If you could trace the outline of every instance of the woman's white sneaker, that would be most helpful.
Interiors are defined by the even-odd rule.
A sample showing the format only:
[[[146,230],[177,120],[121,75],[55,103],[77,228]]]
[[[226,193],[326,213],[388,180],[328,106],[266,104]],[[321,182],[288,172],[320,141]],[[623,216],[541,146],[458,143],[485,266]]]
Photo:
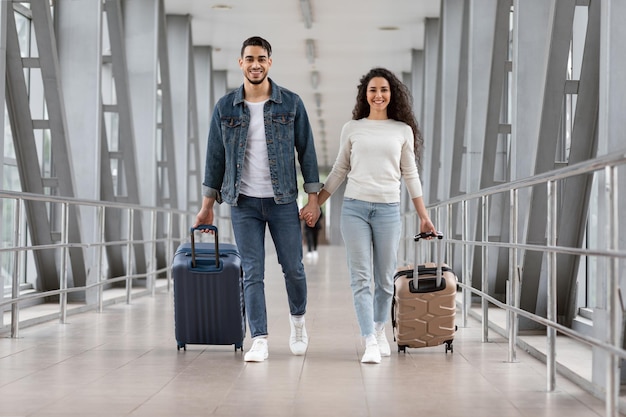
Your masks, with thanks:
[[[379,364],[381,361],[381,353],[375,337],[374,335],[371,335],[366,338],[366,346],[364,354],[361,359],[361,363],[370,363]]]
[[[380,352],[381,357],[387,357],[391,355],[391,351],[384,329],[383,329],[379,331],[376,331],[376,338]]]

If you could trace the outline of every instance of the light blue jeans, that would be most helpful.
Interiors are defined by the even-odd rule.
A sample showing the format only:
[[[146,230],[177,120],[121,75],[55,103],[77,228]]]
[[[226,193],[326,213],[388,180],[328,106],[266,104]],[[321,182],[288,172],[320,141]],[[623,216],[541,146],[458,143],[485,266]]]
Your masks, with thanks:
[[[386,323],[389,318],[394,285],[393,280],[397,265],[397,254],[401,232],[400,203],[372,203],[354,199],[344,198],[341,216],[341,230],[347,253],[347,257],[355,310],[362,336],[367,336],[374,333],[374,323]]]
[[[304,315],[306,310],[307,296],[307,288],[305,271],[302,262],[302,234],[297,203],[276,204],[273,198],[256,198],[240,195],[236,205],[231,207],[231,216],[234,234],[241,257],[244,274],[244,299],[251,337],[268,335],[266,304],[264,288],[265,258],[265,232],[267,224],[274,243],[285,281],[290,311],[291,315]]]

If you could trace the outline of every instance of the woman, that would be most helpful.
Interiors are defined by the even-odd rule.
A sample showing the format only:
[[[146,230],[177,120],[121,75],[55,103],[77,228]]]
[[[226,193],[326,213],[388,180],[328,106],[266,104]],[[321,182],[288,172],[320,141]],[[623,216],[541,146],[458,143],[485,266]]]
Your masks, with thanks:
[[[407,87],[389,70],[382,68],[374,68],[361,78],[352,120],[343,126],[339,153],[323,189],[319,193],[318,202],[321,206],[347,177],[341,216],[341,231],[346,248],[355,310],[362,335],[365,339],[365,350],[361,363],[380,363],[382,356],[390,356],[390,347],[385,334],[384,327],[389,318],[394,286],[393,279],[397,264],[397,253],[401,235],[400,186],[403,178],[420,220],[420,232],[437,232],[429,217],[422,198],[422,189],[418,171],[423,141],[411,108],[411,98]]]

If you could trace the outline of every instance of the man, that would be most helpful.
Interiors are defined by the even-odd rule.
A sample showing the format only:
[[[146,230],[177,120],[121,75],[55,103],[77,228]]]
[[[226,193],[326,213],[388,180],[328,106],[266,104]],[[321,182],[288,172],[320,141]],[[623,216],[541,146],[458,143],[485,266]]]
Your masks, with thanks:
[[[231,217],[236,242],[240,252],[244,274],[244,296],[248,321],[253,344],[243,358],[249,362],[261,362],[268,358],[268,330],[264,287],[265,231],[268,225],[285,279],[290,311],[290,349],[294,355],[304,355],[308,345],[304,316],[306,311],[307,293],[306,277],[302,260],[302,236],[297,201],[298,191],[294,147],[297,154],[304,182],[304,189],[308,196],[307,211],[318,214],[317,193],[321,188],[312,132],[304,105],[298,95],[279,86],[267,76],[272,63],[270,44],[264,38],[252,37],[243,42],[239,64],[244,77],[242,86],[221,98],[215,106],[210,126],[207,149],[202,206],[196,218],[196,225],[213,223],[213,207],[215,202],[231,204]]]

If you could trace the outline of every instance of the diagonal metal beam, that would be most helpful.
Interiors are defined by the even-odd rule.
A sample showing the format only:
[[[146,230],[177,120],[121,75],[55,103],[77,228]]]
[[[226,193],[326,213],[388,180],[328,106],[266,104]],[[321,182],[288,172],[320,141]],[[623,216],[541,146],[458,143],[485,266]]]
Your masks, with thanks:
[[[61,86],[59,64],[50,6],[45,2],[33,2],[30,9],[32,22],[39,56],[37,60],[21,60],[15,22],[13,14],[7,19],[9,44],[7,54],[10,71],[7,71],[10,100],[9,108],[20,113],[10,117],[16,133],[16,150],[20,148],[18,160],[19,169],[23,191],[45,193],[46,188],[50,188],[50,193],[71,197],[75,196],[70,150],[67,138],[67,128],[64,103]],[[54,225],[59,223],[54,209],[47,210],[42,204],[30,203],[31,207],[26,209],[31,233],[31,239],[34,245],[47,244],[55,241]],[[40,69],[48,119],[40,122],[32,120],[26,83],[23,72],[24,66],[34,66]],[[59,280],[56,262],[53,255],[45,251],[34,251],[38,273],[38,282],[42,289],[55,289],[59,287]],[[34,128],[49,128],[50,136],[52,172],[55,178],[43,178],[36,150]],[[86,270],[83,250],[79,248],[69,248],[72,285],[81,286],[86,283]],[[79,214],[76,208],[71,205],[69,214],[68,235],[69,242],[77,243],[81,241],[79,222]]]
[[[465,1],[462,6],[461,46],[459,53],[460,57],[459,62],[458,81],[455,124],[454,127],[454,143],[452,151],[452,156],[450,184],[450,197],[458,196],[462,193],[461,178],[463,155],[466,150],[464,145],[468,96],[468,67],[469,19],[470,5]]]
[[[573,23],[576,0],[564,0],[553,3],[554,10],[544,89],[539,135],[534,173],[539,174],[555,168],[556,147],[558,138],[563,108],[562,104],[564,99],[568,59],[573,28]],[[525,251],[523,260],[522,279],[523,284],[521,290],[520,307],[525,310],[536,313],[539,299],[539,289],[544,253],[535,251]],[[530,200],[530,206],[525,243],[529,244],[546,245],[547,209],[547,194],[545,185],[536,187],[531,191]]]
[[[13,137],[18,169],[22,190],[39,194],[44,194],[34,132],[32,126],[26,81],[22,64],[16,25],[13,10],[9,10],[9,15],[6,20],[7,24],[7,42],[6,103]],[[52,231],[45,203],[35,201],[26,203],[25,210],[33,246],[52,244]],[[56,266],[55,254],[53,250],[39,250],[34,252],[34,259],[39,279],[38,286],[45,290],[58,288],[59,278]]]
[[[490,73],[489,96],[483,153],[480,183],[480,189],[484,189],[496,184],[495,177],[495,171],[497,143],[500,128],[501,112],[505,78],[507,71],[507,55],[509,43],[509,17],[511,5],[511,1],[507,0],[497,2],[493,47],[493,53]]]
[[[139,204],[139,182],[137,169],[134,130],[132,123],[132,111],[130,103],[130,96],[128,82],[128,73],[126,59],[126,52],[123,40],[123,24],[120,0],[105,0],[104,7],[106,14],[111,50],[111,62],[114,80],[117,103],[116,107],[119,120],[119,148],[124,171],[123,185],[125,186],[125,196],[116,195],[116,199]],[[135,244],[134,248],[135,266],[137,272],[147,272],[144,244]],[[135,240],[143,240],[141,213],[136,213],[137,218],[133,222],[133,235]],[[110,217],[107,222],[111,221]]]
[[[166,18],[163,0],[159,0],[158,23],[158,56],[160,76],[161,108],[160,139],[157,165],[158,173],[157,177],[158,187],[157,204],[164,207],[179,208],[179,202],[177,188],[177,174],[174,138],[174,123],[172,105],[172,97],[166,23]],[[167,257],[168,251],[164,244],[157,245],[158,269],[166,266],[170,261]],[[157,218],[157,237],[166,237],[168,230],[167,220],[162,215]],[[178,216],[174,216],[172,230],[179,230]]]
[[[588,9],[588,19],[578,92],[568,165],[593,158],[597,153],[597,137],[599,94],[600,15],[600,1],[590,1]],[[558,228],[558,238],[557,245],[562,246],[583,248],[584,238],[593,179],[592,174],[568,179],[562,185],[561,207]],[[570,325],[576,314],[576,281],[581,257],[569,255],[558,255],[557,260],[557,313],[564,325]]]
[[[52,152],[52,161],[54,169],[54,174],[58,180],[58,187],[57,191],[61,196],[75,197],[73,167],[67,135],[67,126],[65,110],[65,102],[62,93],[59,62],[51,10],[47,2],[32,2],[31,6],[32,16],[35,31],[46,103],[50,128]],[[83,248],[69,248],[72,281],[74,286],[82,286],[86,284],[86,268]],[[82,240],[80,230],[79,214],[75,206],[70,206],[69,211],[68,238],[69,242],[80,243]]]

